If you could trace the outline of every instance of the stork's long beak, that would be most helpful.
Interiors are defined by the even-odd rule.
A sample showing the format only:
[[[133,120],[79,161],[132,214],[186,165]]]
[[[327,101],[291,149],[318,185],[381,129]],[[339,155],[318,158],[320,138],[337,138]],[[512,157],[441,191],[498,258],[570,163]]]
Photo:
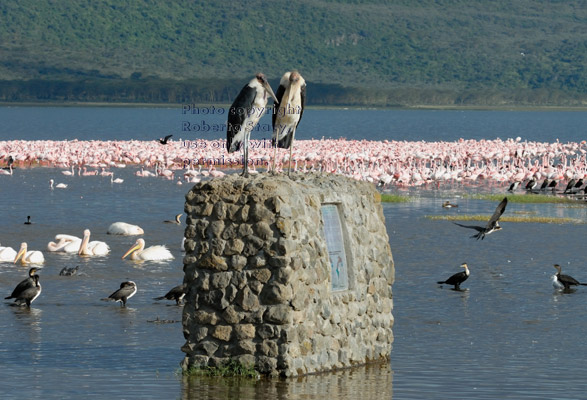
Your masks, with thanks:
[[[22,262],[24,265],[24,256],[26,253],[26,247],[22,246],[21,247],[14,260],[14,264],[16,264],[18,260],[22,258]]]
[[[274,99],[275,103],[279,103],[279,102],[271,87],[267,81],[264,81],[262,85],[272,98]]]
[[[135,251],[139,249],[140,247],[141,246],[137,243],[136,243],[122,256],[122,260],[123,259],[130,254]]]

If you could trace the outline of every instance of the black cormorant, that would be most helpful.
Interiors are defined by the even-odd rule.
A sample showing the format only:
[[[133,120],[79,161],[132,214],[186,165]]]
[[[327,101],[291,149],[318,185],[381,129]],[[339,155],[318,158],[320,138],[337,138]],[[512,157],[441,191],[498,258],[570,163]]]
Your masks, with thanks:
[[[468,267],[466,263],[462,263],[461,266],[464,270],[464,271],[457,273],[456,273],[444,281],[439,281],[436,283],[441,284],[455,285],[454,286],[455,291],[460,289],[460,284],[466,280],[467,280],[470,274]]]
[[[27,225],[28,225],[32,224],[31,220],[31,216],[27,216],[27,220],[23,223]]]
[[[581,283],[572,277],[561,273],[561,266],[557,264],[554,264],[554,268],[558,270],[557,274],[553,275],[553,286],[559,289],[561,288],[568,289],[572,286],[583,285],[587,286],[587,283]]]
[[[519,186],[522,183],[519,181],[514,181],[510,186],[507,191],[512,192],[516,190]]]
[[[478,233],[470,237],[474,238],[483,239],[487,235],[495,231],[502,229],[499,224],[499,220],[505,209],[507,205],[507,196],[499,203],[494,213],[490,219],[485,227],[479,226],[463,225],[455,222],[456,225],[467,228],[474,229],[478,231]]]
[[[76,274],[79,268],[79,264],[78,266],[69,268],[67,267],[63,267],[59,274],[61,276],[71,276]]]
[[[165,223],[180,224],[181,224],[181,220],[180,219],[183,214],[177,214],[174,220],[168,220],[162,221]]]
[[[15,288],[10,296],[5,297],[5,299],[14,299],[19,305],[26,304],[28,308],[32,302],[40,295],[41,291],[41,286],[39,282],[39,276],[35,273],[42,268],[39,268],[34,267],[29,269],[29,277],[19,283]]]
[[[126,301],[137,293],[137,287],[134,281],[125,281],[120,284],[120,288],[116,291],[106,298],[101,299],[107,301],[117,301],[121,302],[121,307],[126,307]]]
[[[184,297],[186,293],[186,290],[187,286],[185,283],[174,287],[168,292],[163,296],[154,298],[154,300],[164,300],[162,299],[171,300],[175,300],[177,305],[179,305],[181,301]]]

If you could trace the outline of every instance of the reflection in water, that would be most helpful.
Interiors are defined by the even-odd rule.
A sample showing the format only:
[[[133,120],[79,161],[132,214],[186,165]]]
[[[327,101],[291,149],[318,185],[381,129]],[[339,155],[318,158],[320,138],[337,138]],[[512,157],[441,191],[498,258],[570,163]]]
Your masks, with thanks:
[[[367,400],[392,399],[392,389],[393,373],[389,363],[373,363],[368,365],[330,372],[303,376],[295,378],[283,379],[278,378],[257,380],[234,378],[223,378],[196,376],[183,377],[182,384],[182,400],[193,400],[202,398],[221,399],[281,399],[285,400],[306,399],[358,399]]]

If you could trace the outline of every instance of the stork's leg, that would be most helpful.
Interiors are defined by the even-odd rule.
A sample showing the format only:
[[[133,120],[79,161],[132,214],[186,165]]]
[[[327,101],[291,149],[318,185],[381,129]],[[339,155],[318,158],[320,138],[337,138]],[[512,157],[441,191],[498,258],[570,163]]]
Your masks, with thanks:
[[[250,136],[250,132],[246,132],[245,135],[243,147],[243,171],[242,176],[246,178],[248,178],[249,174],[248,173],[248,144]]]
[[[288,175],[289,177],[291,172],[292,158],[293,146],[295,134],[295,126],[292,130],[292,136],[290,144],[290,148],[289,163],[288,171]]]
[[[275,145],[274,154],[271,171],[272,171],[273,174],[276,174],[276,161],[277,155],[278,141],[279,140],[275,139]]]

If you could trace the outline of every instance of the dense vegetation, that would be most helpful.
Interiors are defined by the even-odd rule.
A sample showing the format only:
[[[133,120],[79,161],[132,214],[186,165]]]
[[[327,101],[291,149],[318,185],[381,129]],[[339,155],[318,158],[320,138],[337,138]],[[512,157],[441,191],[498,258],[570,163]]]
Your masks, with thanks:
[[[229,102],[254,72],[261,70],[276,83],[284,70],[298,68],[312,87],[310,100],[312,104],[362,104],[385,105],[444,104],[499,105],[503,104],[578,105],[587,104],[587,78],[585,72],[587,48],[587,11],[583,1],[549,0],[487,1],[477,0],[306,0],[267,3],[257,0],[229,2],[196,1],[116,0],[93,1],[5,0],[0,4],[0,101],[52,100],[165,102],[202,101]]]

